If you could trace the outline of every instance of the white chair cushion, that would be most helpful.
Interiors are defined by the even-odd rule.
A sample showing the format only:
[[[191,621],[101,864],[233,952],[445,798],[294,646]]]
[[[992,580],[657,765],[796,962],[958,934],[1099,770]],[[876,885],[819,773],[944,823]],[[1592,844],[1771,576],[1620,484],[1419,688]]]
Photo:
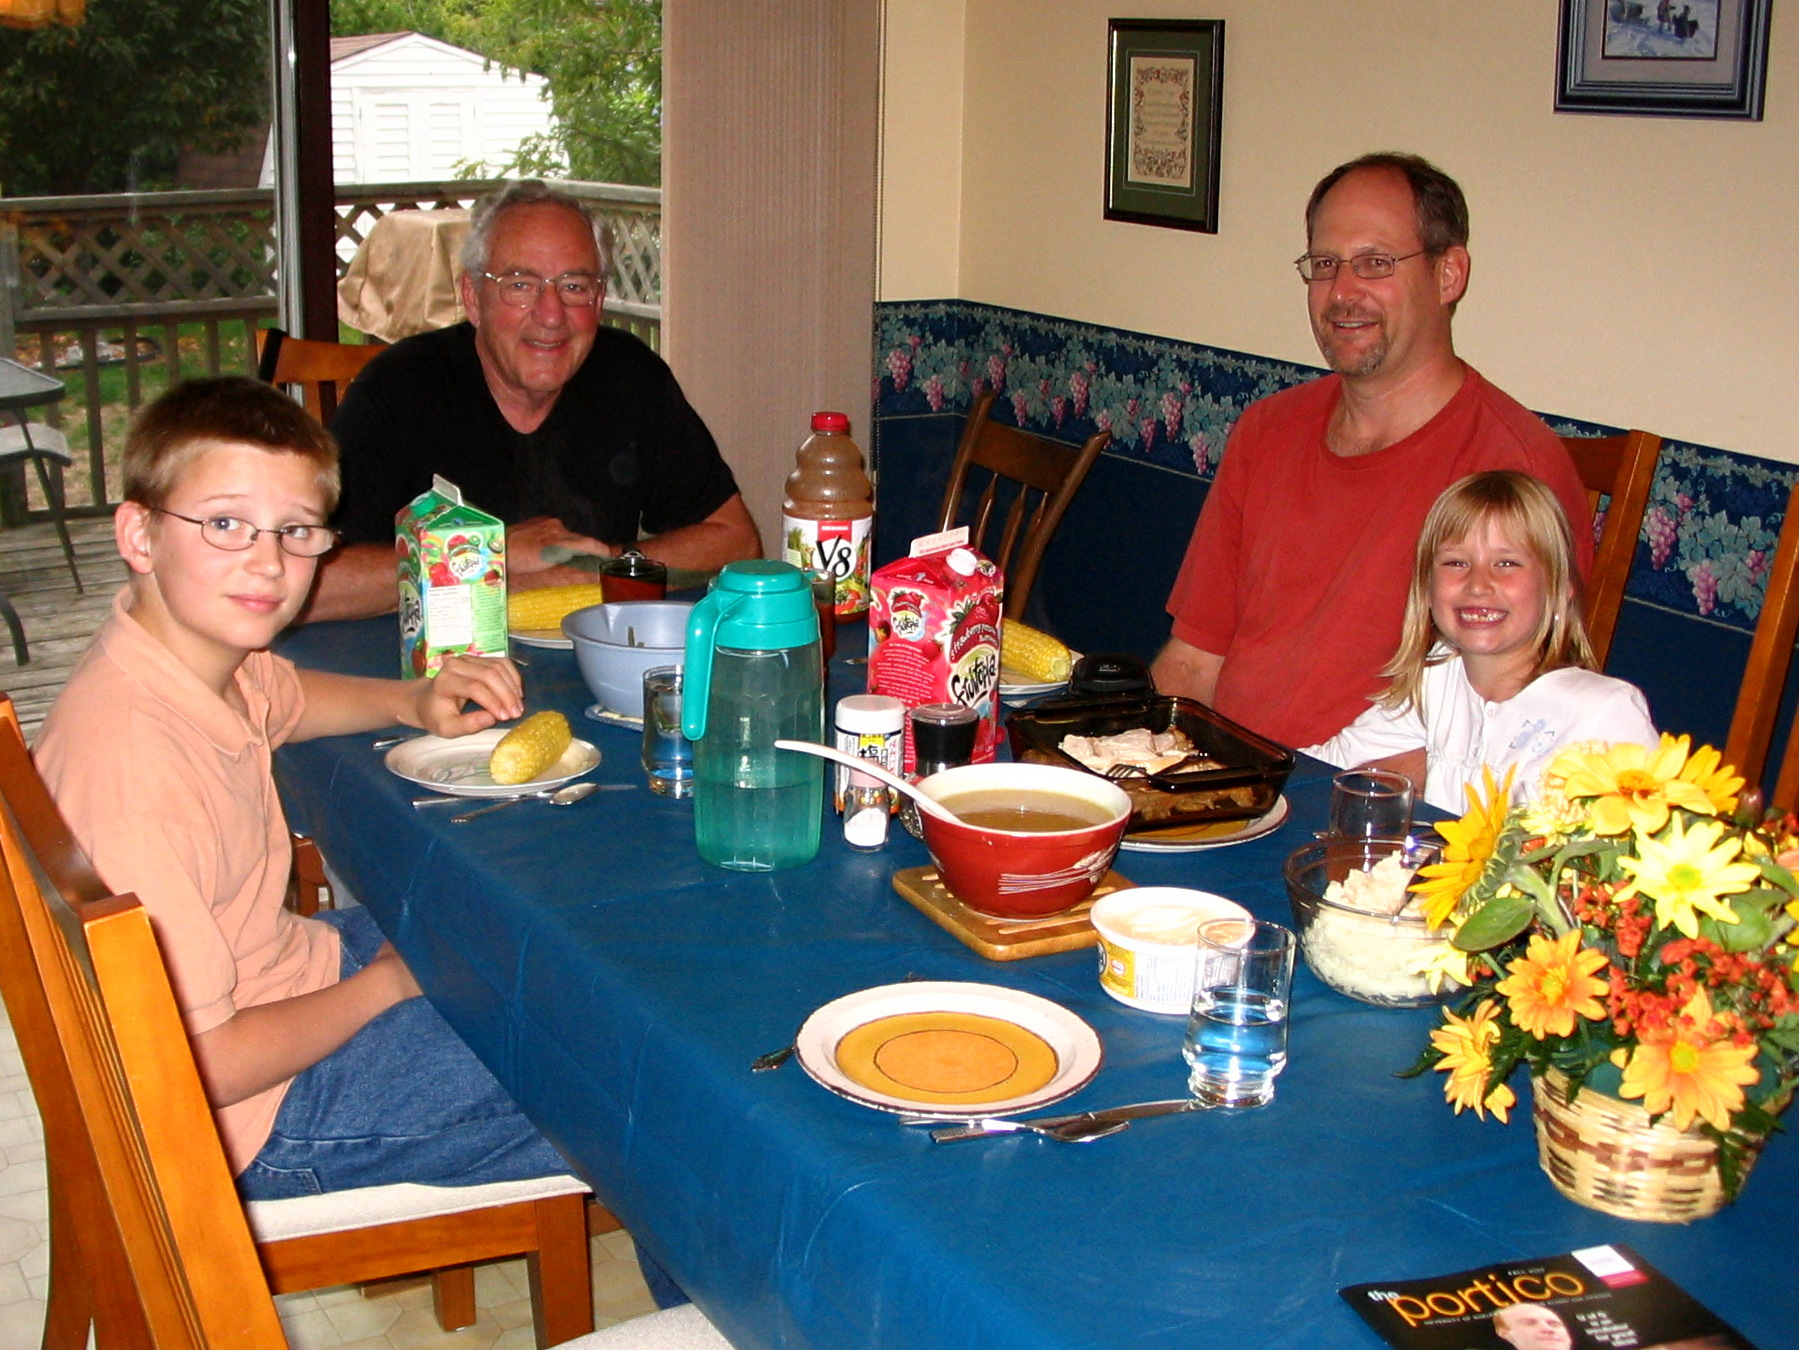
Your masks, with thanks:
[[[251,1231],[259,1243],[305,1237],[465,1212],[523,1201],[533,1201],[571,1193],[589,1194],[589,1187],[574,1176],[566,1174],[525,1180],[458,1187],[403,1183],[285,1199],[246,1202],[245,1207]]]
[[[710,1322],[696,1306],[688,1304],[630,1320],[564,1343],[558,1350],[732,1350],[730,1343]]]

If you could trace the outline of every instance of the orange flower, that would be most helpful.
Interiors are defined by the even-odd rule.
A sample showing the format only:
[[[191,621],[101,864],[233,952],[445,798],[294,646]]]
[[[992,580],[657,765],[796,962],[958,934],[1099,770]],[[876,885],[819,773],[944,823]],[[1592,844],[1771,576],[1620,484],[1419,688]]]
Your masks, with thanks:
[[[1488,1109],[1504,1123],[1509,1123],[1509,1111],[1517,1099],[1508,1084],[1500,1083],[1487,1093],[1486,1084],[1492,1069],[1490,1052],[1501,1036],[1495,1021],[1499,1005],[1490,999],[1481,1004],[1466,1019],[1444,1010],[1445,1025],[1429,1033],[1431,1042],[1444,1056],[1436,1067],[1450,1075],[1444,1086],[1445,1095],[1458,1115],[1466,1107],[1472,1107],[1480,1118]]]
[[[1533,935],[1525,956],[1508,966],[1509,976],[1494,988],[1509,999],[1512,1023],[1539,1039],[1572,1034],[1576,1013],[1591,1020],[1605,1017],[1605,1009],[1599,999],[1608,992],[1607,982],[1592,976],[1608,963],[1602,951],[1580,948],[1580,930],[1573,930],[1556,939]]]
[[[1685,1129],[1700,1117],[1721,1131],[1729,1128],[1731,1113],[1744,1105],[1743,1087],[1758,1082],[1760,1075],[1752,1063],[1758,1050],[1754,1043],[1740,1044],[1726,1034],[1727,1028],[1714,1016],[1705,991],[1700,988],[1670,1025],[1656,1032],[1645,1031],[1624,1068],[1620,1096],[1640,1099],[1651,1116],[1672,1110],[1674,1128]]]

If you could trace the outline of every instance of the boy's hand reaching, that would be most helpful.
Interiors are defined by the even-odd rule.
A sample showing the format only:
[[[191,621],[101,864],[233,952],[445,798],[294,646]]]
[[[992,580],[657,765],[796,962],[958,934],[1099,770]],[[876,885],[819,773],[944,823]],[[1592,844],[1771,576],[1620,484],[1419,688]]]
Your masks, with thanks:
[[[417,725],[427,732],[444,737],[462,736],[486,729],[499,722],[524,715],[523,682],[517,667],[507,658],[458,655],[448,657],[434,678],[415,681]]]

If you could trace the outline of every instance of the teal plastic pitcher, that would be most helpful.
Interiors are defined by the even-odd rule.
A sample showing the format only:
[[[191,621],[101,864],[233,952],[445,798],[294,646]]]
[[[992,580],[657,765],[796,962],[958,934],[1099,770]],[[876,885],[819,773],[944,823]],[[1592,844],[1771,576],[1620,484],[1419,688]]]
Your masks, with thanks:
[[[820,633],[808,577],[794,566],[773,559],[731,562],[718,574],[708,595],[694,606],[687,629],[684,672],[683,734],[693,743],[696,850],[705,861],[728,869],[762,871],[796,866],[812,859],[819,846],[822,808],[823,762],[815,757],[774,749],[777,737],[821,742],[824,728]]]

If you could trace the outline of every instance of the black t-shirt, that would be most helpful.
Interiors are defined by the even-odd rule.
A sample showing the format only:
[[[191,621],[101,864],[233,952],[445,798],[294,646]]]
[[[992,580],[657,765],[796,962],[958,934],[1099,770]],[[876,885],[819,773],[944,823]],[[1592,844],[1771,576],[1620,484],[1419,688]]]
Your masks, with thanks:
[[[685,399],[669,367],[641,341],[617,328],[599,327],[592,350],[536,432],[520,434],[507,423],[487,388],[475,347],[475,329],[466,323],[408,338],[374,360],[351,386],[331,423],[342,450],[343,493],[332,522],[350,543],[392,543],[396,514],[442,475],[461,488],[467,501],[511,524],[542,515],[558,517],[566,528],[620,547],[707,518],[739,490],[710,433]]]

